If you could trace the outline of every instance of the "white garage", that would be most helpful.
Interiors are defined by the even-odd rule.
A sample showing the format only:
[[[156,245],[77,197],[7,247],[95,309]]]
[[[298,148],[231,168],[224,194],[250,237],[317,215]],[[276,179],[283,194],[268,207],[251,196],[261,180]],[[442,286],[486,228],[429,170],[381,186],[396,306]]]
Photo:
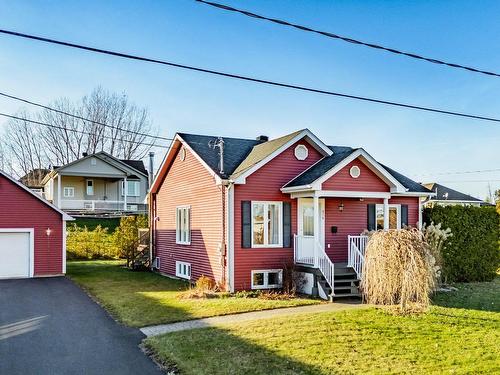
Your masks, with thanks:
[[[2,260],[0,263],[0,278],[20,278],[33,277],[34,267],[34,230],[30,229],[14,228],[16,229],[0,228],[0,259]]]

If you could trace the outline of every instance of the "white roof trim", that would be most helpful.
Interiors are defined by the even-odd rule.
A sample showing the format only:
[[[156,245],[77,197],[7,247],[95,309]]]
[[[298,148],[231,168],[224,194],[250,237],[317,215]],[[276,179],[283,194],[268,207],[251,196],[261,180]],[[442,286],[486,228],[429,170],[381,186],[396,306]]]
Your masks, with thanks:
[[[427,192],[413,192],[407,191],[409,192],[401,193],[395,193],[391,195],[394,197],[403,197],[407,196],[414,197],[430,197],[435,196],[435,193]]]
[[[189,145],[179,134],[176,134],[172,142],[171,146],[169,150],[165,156],[151,185],[149,192],[155,190],[156,185],[158,181],[160,175],[165,166],[171,159],[170,157],[174,154],[176,149],[179,144],[181,144],[200,162],[215,179],[216,184],[221,184],[222,180],[208,165]]]
[[[391,193],[404,193],[408,190],[384,168],[371,156],[363,149],[361,148],[356,150],[337,164],[332,168],[312,183],[313,189],[316,190],[321,190],[322,183],[330,178],[351,162],[358,158],[361,158],[365,165],[369,168],[380,178],[390,185],[391,185]]]
[[[318,151],[324,155],[332,155],[332,150],[326,145],[308,129],[304,129],[294,137],[282,146],[269,155],[265,158],[260,161],[249,168],[236,178],[232,181],[236,184],[246,184],[246,178],[252,174],[273,159],[279,155],[284,151],[303,138],[308,138],[313,147]]]
[[[370,198],[391,199],[391,193],[387,192],[380,192],[344,191],[336,191],[322,190],[320,191],[307,191],[291,193],[292,198],[308,197],[312,197],[315,195],[321,198],[335,197],[346,198]]]
[[[68,221],[75,220],[75,219],[48,201],[38,194],[34,192],[23,184],[5,172],[1,170],[0,169],[0,174],[21,188],[47,205],[54,210],[61,214],[64,221]]]

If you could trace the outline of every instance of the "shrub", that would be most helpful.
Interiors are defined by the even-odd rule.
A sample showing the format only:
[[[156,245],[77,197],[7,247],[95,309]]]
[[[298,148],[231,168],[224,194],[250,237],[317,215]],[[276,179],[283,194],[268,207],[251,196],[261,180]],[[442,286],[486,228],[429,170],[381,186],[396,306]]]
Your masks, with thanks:
[[[442,250],[443,264],[443,278],[450,282],[491,281],[495,276],[500,262],[499,237],[499,216],[494,207],[450,206],[437,206],[424,210],[424,222],[429,223],[441,223],[443,227],[449,227],[454,235],[447,240],[446,247]]]
[[[115,259],[119,257],[119,253],[118,248],[113,244],[112,236],[108,233],[107,228],[103,228],[98,225],[95,229],[90,230],[86,227],[80,227],[74,224],[68,228],[67,247],[67,253],[68,259]]]
[[[220,291],[216,283],[212,278],[202,275],[196,282],[193,287],[179,295],[180,299],[186,299],[209,298],[219,298],[219,295],[216,293]]]
[[[416,306],[423,309],[428,307],[430,301],[429,296],[435,286],[435,262],[430,252],[429,247],[425,242],[421,232],[415,229],[399,230],[379,231],[372,234],[366,248],[361,284],[361,290],[366,301],[371,304],[390,305],[399,305],[399,311],[404,313],[412,310]]]
[[[125,216],[120,219],[120,225],[115,230],[113,234],[113,241],[120,253],[120,257],[125,258],[128,266],[136,251],[139,243],[138,228],[148,228],[146,216],[141,215],[139,216]]]
[[[113,233],[115,229],[119,226],[120,218],[103,218],[85,217],[75,218],[74,224],[81,228],[87,227],[88,230],[93,230],[100,226],[105,230],[107,227],[109,234]]]
[[[443,265],[443,253],[446,247],[446,242],[452,235],[450,228],[442,229],[442,224],[440,223],[436,225],[432,222],[428,225],[424,223],[422,230],[425,242],[429,245],[429,248],[436,262],[436,266],[439,267],[439,273],[438,277],[440,281],[441,280]]]

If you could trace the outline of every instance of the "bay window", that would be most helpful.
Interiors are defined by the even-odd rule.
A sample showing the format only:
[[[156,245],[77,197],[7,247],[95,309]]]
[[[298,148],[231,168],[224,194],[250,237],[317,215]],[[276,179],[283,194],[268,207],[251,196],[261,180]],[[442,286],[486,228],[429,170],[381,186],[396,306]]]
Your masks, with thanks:
[[[252,247],[282,247],[282,202],[252,202],[251,211],[252,209]]]

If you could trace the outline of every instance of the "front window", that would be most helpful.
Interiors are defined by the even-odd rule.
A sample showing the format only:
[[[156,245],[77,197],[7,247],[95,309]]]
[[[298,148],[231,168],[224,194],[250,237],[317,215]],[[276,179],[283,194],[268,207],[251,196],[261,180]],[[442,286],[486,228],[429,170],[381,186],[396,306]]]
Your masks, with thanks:
[[[277,247],[282,246],[282,202],[252,202],[252,247]]]
[[[190,207],[177,207],[176,212],[176,243],[181,244],[190,244],[191,239],[190,238]]]
[[[282,269],[276,270],[264,270],[252,271],[252,275],[251,285],[252,289],[267,289],[278,288],[282,287]]]
[[[63,196],[66,198],[73,198],[74,196],[75,191],[74,187],[64,187],[63,190]]]
[[[176,261],[176,276],[182,278],[186,279],[190,279],[191,277],[191,264],[186,262]]]
[[[389,229],[401,229],[401,222],[400,205],[396,205],[392,204],[393,205],[389,205]],[[384,230],[384,204],[376,204],[376,218],[377,230]]]
[[[140,195],[140,181],[128,180],[127,183],[127,196],[132,197],[139,197]],[[125,184],[123,180],[122,182],[122,196],[124,195],[125,189]]]

